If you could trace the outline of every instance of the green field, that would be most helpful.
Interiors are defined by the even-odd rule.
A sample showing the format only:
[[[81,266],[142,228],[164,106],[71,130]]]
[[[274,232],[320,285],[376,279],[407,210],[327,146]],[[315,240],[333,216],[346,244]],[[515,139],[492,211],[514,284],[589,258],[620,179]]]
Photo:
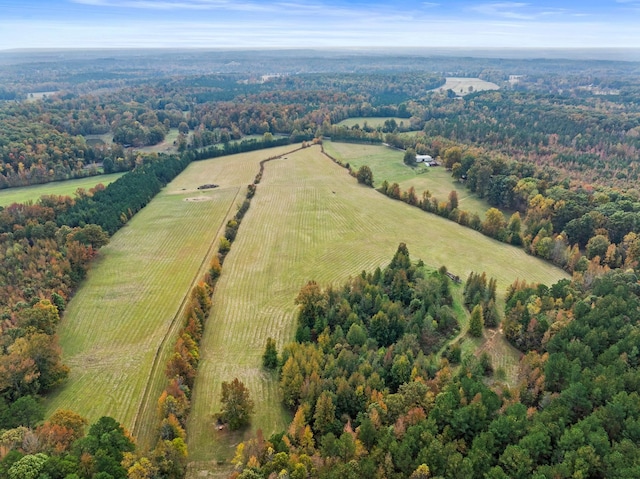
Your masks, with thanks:
[[[179,133],[177,128],[171,128],[165,137],[163,141],[155,145],[136,148],[134,148],[138,151],[146,153],[177,153],[177,147],[173,143],[178,139]]]
[[[383,127],[385,122],[392,119],[396,121],[399,128],[402,122],[404,127],[409,128],[410,126],[410,121],[408,118],[390,117],[354,117],[343,120],[338,123],[339,126],[345,126],[350,128],[358,124],[361,128],[365,128],[365,124],[370,127],[373,128]]]
[[[90,271],[87,278],[69,303],[59,328],[60,343],[63,351],[63,361],[72,369],[68,381],[46,403],[48,415],[58,408],[72,409],[93,422],[105,414],[114,417],[132,431],[143,448],[150,446],[157,427],[157,400],[166,383],[164,368],[168,355],[172,350],[176,333],[180,326],[180,311],[193,283],[201,278],[226,223],[244,199],[245,190],[257,171],[259,159],[291,149],[287,147],[193,163],[142,210],[101,249],[99,258]],[[196,190],[203,183],[217,183],[221,187],[211,190]]]
[[[420,164],[412,168],[403,163],[404,151],[380,145],[373,145],[324,141],[324,147],[327,153],[345,163],[349,163],[355,171],[362,165],[368,165],[373,172],[375,186],[378,187],[385,179],[390,183],[397,182],[403,191],[413,186],[420,198],[423,191],[428,190],[440,201],[447,201],[450,191],[455,190],[458,195],[460,208],[471,213],[477,213],[482,219],[486,211],[490,206],[487,202],[478,198],[467,190],[462,184],[454,180],[444,167],[429,167]]]
[[[503,294],[506,287],[517,278],[550,283],[567,276],[564,272],[515,248],[488,238],[470,229],[386,197],[372,189],[360,185],[340,167],[323,155],[317,146],[266,164],[265,174],[226,261],[214,297],[212,312],[203,337],[200,362],[188,428],[191,463],[188,477],[208,477],[206,473],[222,473],[229,468],[215,463],[231,458],[236,444],[260,427],[267,438],[272,433],[286,428],[291,415],[280,406],[277,379],[261,369],[261,358],[266,340],[270,336],[276,339],[279,348],[293,339],[296,310],[294,299],[300,288],[312,278],[323,285],[340,285],[349,277],[388,264],[399,243],[405,241],[414,260],[421,259],[431,267],[447,266],[449,270],[465,278],[470,271],[486,271],[488,275],[497,278],[499,291]],[[235,434],[215,430],[212,415],[219,410],[220,383],[237,377],[247,385],[256,404],[256,413],[250,431]]]
[[[0,206],[6,206],[15,203],[24,203],[28,201],[36,201],[43,195],[73,196],[79,187],[88,190],[100,183],[107,185],[122,176],[125,173],[113,173],[115,174],[101,175],[78,179],[54,182],[38,185],[0,190]]]

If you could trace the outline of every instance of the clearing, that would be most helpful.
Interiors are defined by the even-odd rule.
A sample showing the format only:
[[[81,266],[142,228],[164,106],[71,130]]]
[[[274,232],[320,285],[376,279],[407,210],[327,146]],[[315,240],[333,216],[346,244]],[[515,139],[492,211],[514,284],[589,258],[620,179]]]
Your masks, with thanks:
[[[368,165],[373,173],[375,187],[379,187],[385,179],[390,183],[397,182],[403,191],[413,186],[418,196],[422,196],[423,191],[428,190],[440,201],[447,201],[450,191],[455,190],[458,195],[460,209],[466,210],[470,213],[477,213],[482,219],[490,206],[486,201],[480,199],[474,194],[470,192],[459,182],[454,180],[446,169],[440,166],[436,167],[429,167],[419,163],[414,167],[407,166],[403,161],[404,151],[382,145],[374,145],[325,141],[323,143],[326,152],[344,163],[349,163],[355,171],[362,165]]]
[[[246,187],[253,179],[262,158],[292,150],[293,146],[289,146],[193,163],[161,192],[103,247],[87,278],[68,305],[58,331],[64,361],[71,369],[69,380],[46,401],[46,411],[49,415],[58,408],[72,409],[93,422],[105,415],[112,416],[130,430],[143,448],[151,446],[157,427],[157,399],[165,386],[164,365],[173,348],[175,336],[180,326],[180,311],[193,283],[201,278],[208,265],[226,223],[244,199]],[[209,190],[196,190],[200,184],[216,182],[220,187]],[[185,201],[194,198],[205,198],[210,201]]]
[[[294,299],[302,286],[311,278],[323,285],[341,285],[348,277],[388,264],[401,241],[407,244],[413,260],[421,259],[432,268],[445,265],[454,273],[466,279],[470,271],[484,271],[498,280],[498,290],[503,295],[506,287],[518,277],[549,284],[567,276],[562,270],[526,254],[523,250],[503,244],[447,220],[385,197],[373,189],[359,185],[345,170],[323,155],[318,146],[287,154],[287,158],[266,163],[264,176],[225,263],[214,296],[212,310],[201,345],[201,356],[188,426],[188,442],[191,461],[188,477],[216,477],[229,471],[228,461],[233,455],[236,444],[262,428],[265,438],[287,427],[291,415],[281,405],[276,376],[261,369],[261,358],[267,338],[274,337],[279,349],[294,338],[296,314]],[[220,409],[219,397],[222,381],[229,381],[237,376],[250,389],[257,411],[249,430],[235,433],[216,430],[211,416]]]
[[[410,118],[388,117],[353,117],[341,121],[336,125],[341,126],[345,126],[350,128],[358,124],[362,129],[366,126],[373,128],[382,128],[387,120],[394,120],[397,124],[399,129],[411,128]]]
[[[125,173],[112,173],[114,174],[98,175],[84,178],[53,182],[37,185],[33,185],[25,187],[18,187],[6,189],[0,191],[0,206],[7,206],[13,203],[24,203],[28,201],[36,202],[41,196],[46,195],[73,196],[76,191],[80,188],[88,190],[101,183],[106,186],[117,179]]]
[[[491,90],[499,90],[500,87],[494,83],[485,81],[479,78],[453,77],[447,77],[445,84],[430,91],[445,92],[450,89],[458,96],[463,96],[473,92]]]

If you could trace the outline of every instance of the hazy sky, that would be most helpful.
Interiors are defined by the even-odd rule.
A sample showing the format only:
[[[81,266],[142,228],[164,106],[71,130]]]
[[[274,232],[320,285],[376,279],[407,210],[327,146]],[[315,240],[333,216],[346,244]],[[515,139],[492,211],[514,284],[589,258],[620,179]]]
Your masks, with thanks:
[[[336,0],[238,0],[0,0],[0,49],[71,47],[75,48],[116,47],[206,47],[210,48],[249,47],[319,47],[362,46],[385,47],[403,46],[466,47],[627,47],[640,48],[640,0],[550,0],[531,2],[448,0],[429,2],[397,0],[346,1]]]

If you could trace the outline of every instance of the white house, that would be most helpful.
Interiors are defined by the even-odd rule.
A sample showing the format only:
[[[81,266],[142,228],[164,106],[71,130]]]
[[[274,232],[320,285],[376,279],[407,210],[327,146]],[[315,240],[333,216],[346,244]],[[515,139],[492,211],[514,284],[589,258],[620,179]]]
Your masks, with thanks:
[[[416,155],[416,162],[418,163],[422,162],[426,162],[428,163],[433,161],[433,158],[429,155]]]

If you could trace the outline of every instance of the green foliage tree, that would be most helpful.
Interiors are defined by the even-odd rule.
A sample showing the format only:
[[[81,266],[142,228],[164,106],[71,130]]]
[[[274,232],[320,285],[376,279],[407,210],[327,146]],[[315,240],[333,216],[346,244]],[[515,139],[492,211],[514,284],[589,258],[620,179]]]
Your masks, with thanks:
[[[357,181],[362,184],[372,187],[374,182],[373,174],[371,170],[367,165],[362,165],[358,170],[356,174]]]
[[[234,378],[232,382],[222,382],[221,400],[222,408],[220,415],[221,420],[228,424],[231,430],[236,430],[249,424],[252,415],[254,411],[254,403],[250,396],[249,391],[243,383],[238,378]]]
[[[412,167],[416,165],[416,153],[415,149],[411,148],[408,148],[405,152],[403,158],[403,162],[407,165]]]
[[[481,337],[483,333],[484,323],[483,309],[481,305],[476,305],[473,309],[471,313],[469,325],[469,334],[474,337]]]
[[[265,350],[262,359],[263,367],[267,369],[276,369],[278,366],[278,354],[276,345],[275,340],[270,337],[267,340]]]

